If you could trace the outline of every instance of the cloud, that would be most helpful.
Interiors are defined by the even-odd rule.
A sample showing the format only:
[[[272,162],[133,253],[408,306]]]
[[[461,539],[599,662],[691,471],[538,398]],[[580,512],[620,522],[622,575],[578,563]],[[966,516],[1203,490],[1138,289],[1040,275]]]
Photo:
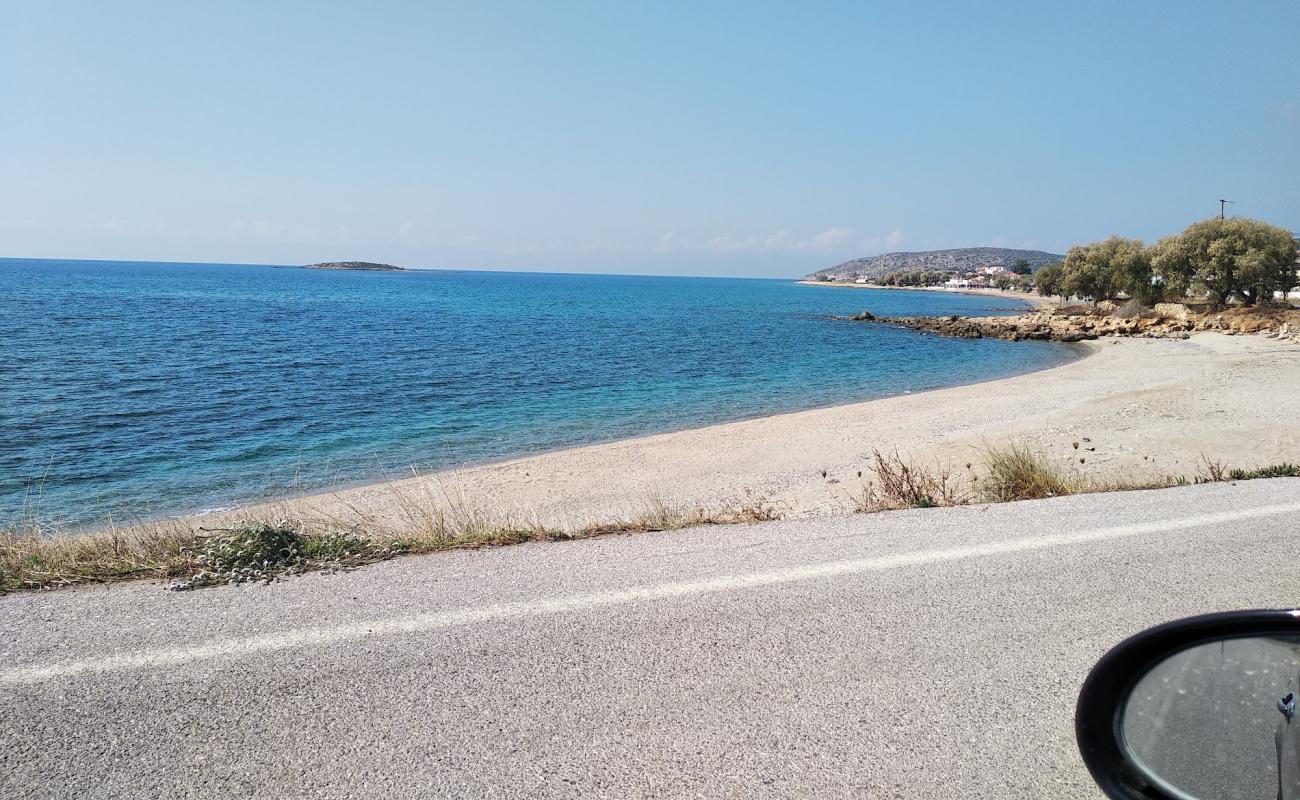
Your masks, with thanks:
[[[768,234],[737,237],[729,232],[716,235],[699,241],[689,239],[670,231],[663,234],[658,239],[654,249],[656,253],[701,252],[724,255],[744,254],[797,253],[827,253],[855,244],[855,231],[833,226],[805,238],[796,238],[790,231],[783,229]],[[896,232],[900,242],[902,232]]]
[[[702,248],[709,252],[725,254],[741,252],[752,252],[761,250],[763,242],[759,237],[750,237],[743,239],[735,239],[728,233],[705,240]]]
[[[100,233],[101,232],[116,235],[135,235],[154,236],[162,234],[168,231],[169,227],[166,223],[159,221],[136,222],[117,219],[111,219],[101,223],[82,226],[86,232]]]
[[[905,240],[905,235],[901,230],[896,229],[883,236],[875,236],[863,238],[857,242],[860,249],[866,251],[895,251],[899,249]]]
[[[853,236],[854,231],[836,227],[832,227],[815,235],[807,243],[807,249],[829,251],[839,246]]]
[[[622,253],[630,251],[632,248],[628,245],[609,242],[599,239],[594,239],[578,244],[578,250],[582,252],[599,253]]]
[[[672,253],[692,248],[690,242],[671,231],[661,234],[653,250],[657,253]]]
[[[316,244],[322,239],[320,229],[310,225],[277,223],[261,220],[247,221],[237,220],[230,223],[230,232],[237,237],[273,242],[303,244]]]

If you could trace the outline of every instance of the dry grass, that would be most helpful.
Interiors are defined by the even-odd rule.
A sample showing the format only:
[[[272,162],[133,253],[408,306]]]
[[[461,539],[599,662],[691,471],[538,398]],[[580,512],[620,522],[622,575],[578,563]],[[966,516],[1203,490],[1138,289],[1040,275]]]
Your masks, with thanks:
[[[1006,502],[1076,494],[1085,490],[1086,481],[1077,474],[1064,470],[1051,463],[1045,456],[1015,442],[1000,446],[986,445],[983,450],[985,476],[978,482],[978,496],[985,502]]]
[[[396,521],[385,521],[352,507],[347,516],[309,519],[247,519],[222,529],[205,529],[183,519],[112,528],[92,533],[61,532],[26,520],[0,531],[0,592],[54,588],[82,583],[137,579],[163,579],[175,590],[216,584],[266,580],[307,571],[348,569],[405,554],[506,545],[532,541],[574,540],[621,533],[673,530],[699,525],[726,525],[780,519],[780,509],[763,497],[747,492],[711,507],[674,504],[651,492],[628,517],[564,527],[543,525],[535,516],[490,513],[470,503],[460,494],[427,488],[418,494],[394,494]]]
[[[1169,474],[1145,474],[1139,475],[1113,474],[1104,476],[1084,475],[1071,468],[1060,467],[1042,454],[1014,442],[998,446],[986,445],[984,449],[985,469],[986,473],[979,485],[979,496],[986,502],[1007,502],[1077,494],[1143,490],[1164,488],[1191,483],[1187,478]]]
[[[874,451],[861,492],[852,497],[854,510],[866,513],[897,509],[963,505],[973,502],[998,503],[1089,493],[1165,488],[1209,479],[1202,476],[1191,480],[1171,475],[1129,475],[1087,476],[1067,467],[1059,466],[1040,453],[1019,443],[997,444],[982,447],[982,462],[978,467],[967,463],[965,473],[957,475],[943,466],[932,467],[904,460],[896,453],[889,456]],[[1286,468],[1299,469],[1288,464],[1256,471],[1255,477],[1285,473]],[[1221,479],[1228,479],[1229,469],[1220,466]],[[1242,475],[1237,469],[1231,474]]]
[[[896,452],[886,456],[876,449],[873,453],[873,462],[867,470],[872,474],[864,483],[860,492],[852,498],[855,511],[867,513],[908,508],[925,508],[967,504],[970,500],[970,494],[965,481],[955,478],[947,468],[923,465],[905,460]]]
[[[0,531],[0,592],[54,588],[82,583],[137,579],[168,580],[172,588],[182,589],[219,583],[269,580],[306,571],[348,569],[405,554],[507,545],[533,541],[575,540],[615,534],[768,521],[781,518],[782,510],[763,496],[747,492],[711,505],[677,504],[648,491],[637,507],[618,519],[590,520],[563,526],[544,524],[536,514],[487,510],[439,482],[424,480],[409,482],[407,489],[392,489],[382,518],[345,504],[341,515],[285,519],[289,507],[271,508],[258,519],[244,519],[218,530],[204,529],[185,519],[121,526],[90,533],[66,532],[42,523],[30,512]],[[1300,465],[1286,463],[1240,470],[1206,459],[1200,474],[1191,479],[1169,475],[1133,477],[1081,475],[1018,443],[984,447],[982,464],[957,475],[942,466],[929,466],[875,451],[860,493],[852,498],[856,512],[963,505],[972,502],[1006,502],[1084,493],[1159,488],[1192,483],[1300,475]]]

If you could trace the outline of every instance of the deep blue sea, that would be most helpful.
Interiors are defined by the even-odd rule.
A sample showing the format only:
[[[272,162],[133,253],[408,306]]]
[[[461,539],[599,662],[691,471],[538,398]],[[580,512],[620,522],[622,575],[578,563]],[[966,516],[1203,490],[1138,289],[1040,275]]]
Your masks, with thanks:
[[[241,265],[6,260],[0,266],[0,524],[23,512],[66,524],[187,512],[326,486],[498,459],[577,445],[984,380],[1056,365],[1072,357],[1069,347],[1045,343],[945,339],[905,330],[826,319],[867,309],[881,314],[959,314],[1013,309],[1013,300],[950,294],[809,287],[787,281],[445,271],[347,272]]]

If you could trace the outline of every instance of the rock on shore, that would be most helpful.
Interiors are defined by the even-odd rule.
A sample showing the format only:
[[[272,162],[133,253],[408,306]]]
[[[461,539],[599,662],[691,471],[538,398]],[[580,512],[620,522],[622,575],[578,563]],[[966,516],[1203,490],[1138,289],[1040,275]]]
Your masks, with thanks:
[[[1216,331],[1228,334],[1258,334],[1300,343],[1300,310],[1278,307],[1243,307],[1206,311],[1179,304],[1158,304],[1151,309],[1133,313],[1121,313],[1113,304],[1101,303],[1094,306],[1076,306],[1038,310],[1017,316],[997,317],[879,317],[866,312],[847,319],[897,325],[959,338],[996,338],[1010,340],[1046,340],[1064,342],[1077,342],[1107,336],[1158,338],[1187,338],[1193,331]]]

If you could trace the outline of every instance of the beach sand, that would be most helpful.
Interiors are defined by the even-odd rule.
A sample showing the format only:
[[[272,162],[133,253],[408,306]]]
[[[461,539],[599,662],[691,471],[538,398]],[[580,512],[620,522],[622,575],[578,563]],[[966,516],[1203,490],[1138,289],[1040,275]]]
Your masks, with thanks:
[[[1195,476],[1207,458],[1244,468],[1300,458],[1300,346],[1263,337],[1201,333],[1187,339],[1105,339],[1084,344],[1088,356],[1056,368],[995,381],[601,444],[475,467],[307,496],[204,517],[200,523],[214,527],[236,519],[280,516],[351,523],[364,519],[401,528],[412,504],[461,507],[493,517],[570,527],[637,516],[652,496],[673,504],[712,506],[746,495],[767,498],[789,517],[848,512],[875,449],[962,469],[967,462],[978,465],[983,444],[1015,440],[1088,474],[1138,476],[1165,473]]]

